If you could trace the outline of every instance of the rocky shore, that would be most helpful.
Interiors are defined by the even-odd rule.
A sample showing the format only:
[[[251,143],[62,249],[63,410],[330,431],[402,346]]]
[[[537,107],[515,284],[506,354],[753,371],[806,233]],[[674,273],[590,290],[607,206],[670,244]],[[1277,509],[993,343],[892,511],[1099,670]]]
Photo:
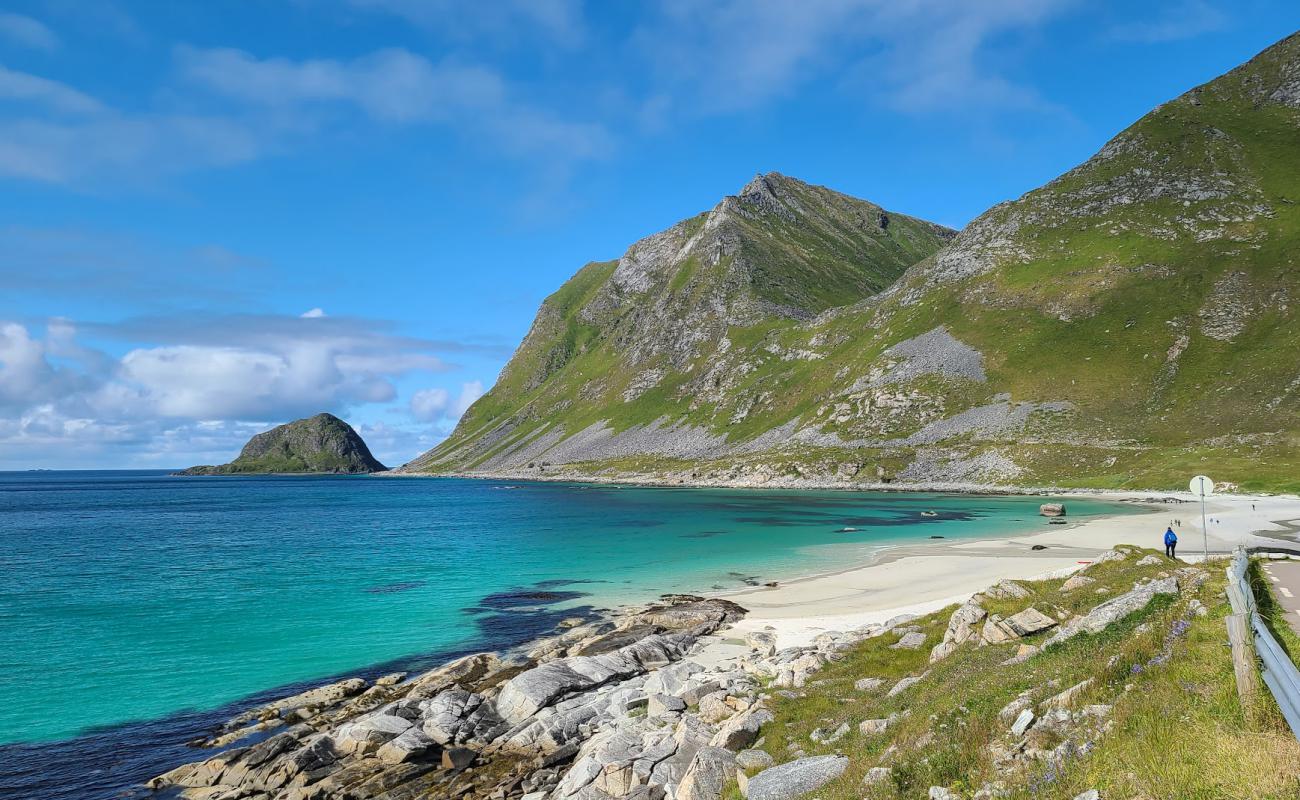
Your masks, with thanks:
[[[808,755],[798,748],[784,765],[760,749],[774,694],[794,698],[826,664],[841,660],[861,642],[889,634],[894,651],[929,647],[928,635],[906,615],[845,632],[824,632],[805,646],[778,649],[775,634],[759,629],[728,645],[736,654],[718,658],[719,635],[747,612],[733,602],[689,596],[666,596],[662,603],[629,611],[612,620],[574,625],[514,656],[476,653],[417,676],[392,674],[368,683],[358,677],[336,682],[247,711],[194,747],[224,749],[209,758],[178,767],[148,783],[151,790],[192,800],[401,800],[424,797],[506,800],[719,800],[726,785],[737,780],[749,800],[794,798],[841,775],[849,761],[841,755]],[[984,590],[953,612],[941,640],[930,648],[929,664],[940,662],[962,647],[1004,644],[1054,628],[1049,644],[1100,629],[1145,607],[1156,595],[1195,591],[1206,578],[1205,571],[1187,567],[1145,582],[1075,618],[1055,618],[1030,605],[1007,617],[986,613],[983,603],[1031,597],[1021,585],[1005,580]],[[1056,711],[1053,724],[1098,735],[1101,713],[1091,706],[1079,715]],[[879,681],[855,688],[898,696],[926,678],[928,669],[884,686]],[[1031,704],[1007,712],[1022,729],[1036,722]],[[811,746],[831,744],[849,729],[813,731]],[[1037,645],[1020,645],[1012,660],[1023,663],[1039,653]],[[1128,551],[1107,552],[1097,563],[1127,560]],[[882,718],[864,723],[886,731],[896,720]],[[1065,589],[1087,586],[1091,579],[1080,574]]]

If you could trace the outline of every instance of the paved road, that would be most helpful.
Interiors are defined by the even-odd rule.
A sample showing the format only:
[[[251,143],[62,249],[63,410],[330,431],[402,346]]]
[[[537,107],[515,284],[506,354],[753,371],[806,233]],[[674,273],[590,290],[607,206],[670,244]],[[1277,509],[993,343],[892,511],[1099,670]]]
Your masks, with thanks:
[[[1267,561],[1263,563],[1263,571],[1272,583],[1275,596],[1287,613],[1286,617],[1293,630],[1300,636],[1300,561]]]

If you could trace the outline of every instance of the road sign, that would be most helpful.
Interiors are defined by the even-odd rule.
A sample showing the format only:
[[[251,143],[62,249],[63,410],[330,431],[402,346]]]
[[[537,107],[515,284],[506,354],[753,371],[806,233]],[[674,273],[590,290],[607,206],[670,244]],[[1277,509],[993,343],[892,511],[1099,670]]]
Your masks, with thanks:
[[[1206,498],[1212,494],[1214,487],[1213,481],[1205,475],[1199,475],[1192,478],[1189,484],[1189,488],[1194,497],[1199,498],[1201,506],[1203,541],[1203,559],[1208,561],[1208,535],[1205,504]]]

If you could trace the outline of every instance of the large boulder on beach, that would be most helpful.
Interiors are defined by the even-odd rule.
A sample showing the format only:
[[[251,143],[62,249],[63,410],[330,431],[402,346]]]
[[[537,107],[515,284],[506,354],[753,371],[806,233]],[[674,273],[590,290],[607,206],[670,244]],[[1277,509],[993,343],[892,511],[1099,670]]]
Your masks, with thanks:
[[[504,684],[497,699],[497,711],[503,720],[518,724],[563,696],[597,687],[615,679],[643,673],[653,668],[666,665],[680,657],[691,638],[678,635],[653,635],[615,651],[594,656],[575,656],[544,664],[517,675]]]
[[[1039,514],[1045,517],[1062,517],[1066,515],[1066,509],[1064,504],[1060,503],[1047,503],[1040,505]]]

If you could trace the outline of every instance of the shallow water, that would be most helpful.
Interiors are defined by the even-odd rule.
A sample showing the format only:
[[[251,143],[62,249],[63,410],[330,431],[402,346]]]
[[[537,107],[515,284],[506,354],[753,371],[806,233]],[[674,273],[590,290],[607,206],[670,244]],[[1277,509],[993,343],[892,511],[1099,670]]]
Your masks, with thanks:
[[[459,653],[515,645],[550,630],[564,617],[671,593],[723,589],[850,566],[882,546],[932,537],[967,538],[1042,529],[1037,498],[797,491],[631,488],[435,479],[264,476],[175,478],[160,472],[35,472],[0,474],[0,795],[85,780],[69,797],[107,796],[187,756],[175,747],[259,694],[349,673],[400,666],[419,668]],[[1123,506],[1070,499],[1070,518],[1129,510]]]

